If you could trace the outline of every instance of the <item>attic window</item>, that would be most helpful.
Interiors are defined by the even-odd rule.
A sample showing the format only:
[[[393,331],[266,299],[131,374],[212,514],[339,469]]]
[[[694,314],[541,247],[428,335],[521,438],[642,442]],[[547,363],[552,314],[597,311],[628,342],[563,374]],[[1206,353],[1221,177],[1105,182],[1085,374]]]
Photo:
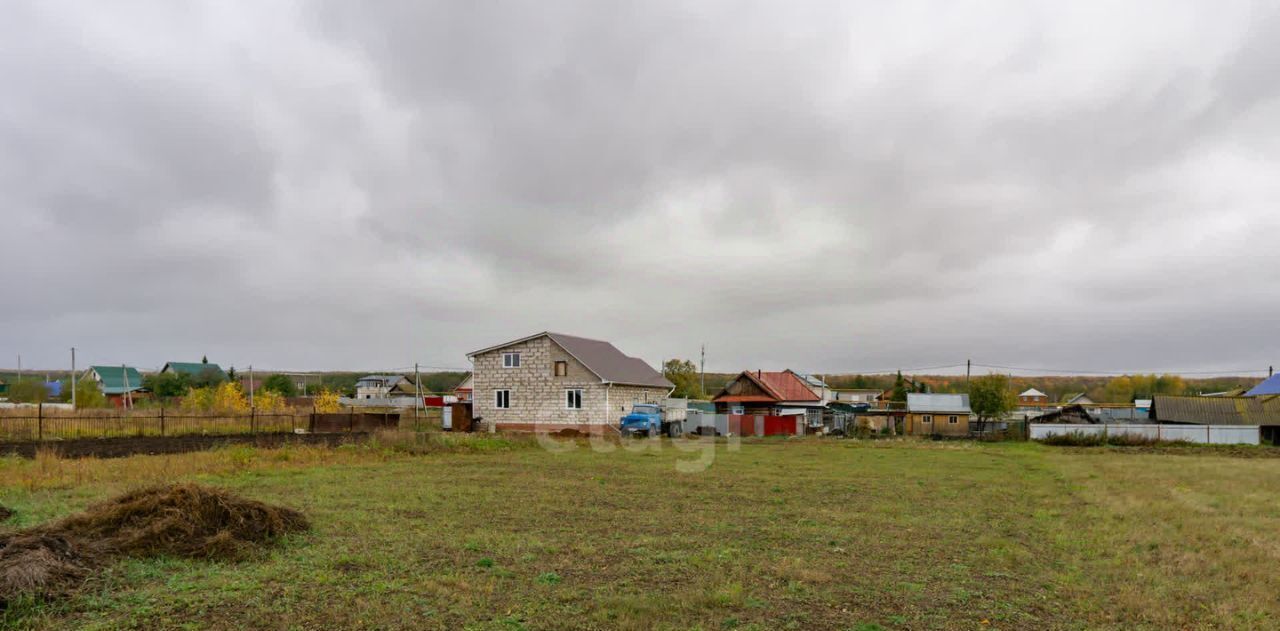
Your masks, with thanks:
[[[503,368],[511,368],[520,367],[520,353],[516,352],[509,353],[503,353]]]

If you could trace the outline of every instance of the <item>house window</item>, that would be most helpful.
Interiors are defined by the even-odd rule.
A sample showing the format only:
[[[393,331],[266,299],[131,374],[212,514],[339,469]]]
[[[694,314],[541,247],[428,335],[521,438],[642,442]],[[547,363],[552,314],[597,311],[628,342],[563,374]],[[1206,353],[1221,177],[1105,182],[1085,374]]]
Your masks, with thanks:
[[[582,409],[582,389],[565,389],[566,397],[566,409]]]
[[[554,376],[560,377],[567,376],[567,361],[555,361],[554,366]]]
[[[506,409],[510,408],[510,390],[503,389],[501,390],[495,390],[495,408],[500,409]]]
[[[953,416],[949,416],[948,421],[949,424],[958,424],[958,416],[951,415]]]
[[[932,422],[932,416],[930,415],[924,415],[922,418],[922,423],[927,424],[931,424]]]
[[[509,353],[503,353],[503,368],[514,368],[520,366],[520,353],[516,352]]]

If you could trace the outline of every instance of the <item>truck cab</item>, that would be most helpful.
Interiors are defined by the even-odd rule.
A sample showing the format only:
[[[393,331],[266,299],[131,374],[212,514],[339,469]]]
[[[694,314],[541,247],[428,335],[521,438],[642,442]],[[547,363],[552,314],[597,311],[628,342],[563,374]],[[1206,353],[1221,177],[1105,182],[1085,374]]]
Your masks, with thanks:
[[[664,417],[662,407],[657,404],[638,404],[634,405],[630,413],[622,417],[620,423],[620,433],[624,435],[635,435],[642,434],[646,436],[657,436],[671,431],[668,425],[664,423]]]

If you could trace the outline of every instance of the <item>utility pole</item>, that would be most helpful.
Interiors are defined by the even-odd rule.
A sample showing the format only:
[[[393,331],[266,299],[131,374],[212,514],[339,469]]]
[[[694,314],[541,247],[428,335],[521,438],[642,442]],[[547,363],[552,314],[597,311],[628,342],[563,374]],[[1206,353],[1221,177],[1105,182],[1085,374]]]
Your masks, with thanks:
[[[705,383],[705,343],[701,345],[700,374],[700,392],[704,398],[706,394]]]
[[[970,379],[971,367],[971,359],[966,359],[966,383],[967,385]]]
[[[76,350],[75,347],[71,347],[71,370],[72,400],[73,410],[77,408],[76,379],[76,361],[75,354]]]
[[[414,370],[415,372],[415,419],[418,415],[418,412],[423,402],[422,396],[420,376],[419,368],[419,364],[415,362]]]
[[[17,381],[21,383],[22,377],[22,362],[20,353],[17,356],[17,370],[18,374]]]
[[[122,394],[122,406],[126,409],[131,409],[132,405],[132,401],[128,376],[126,365],[122,364],[123,393]]]
[[[249,365],[249,394],[251,409],[254,407],[254,380],[253,376],[254,374],[252,365]]]

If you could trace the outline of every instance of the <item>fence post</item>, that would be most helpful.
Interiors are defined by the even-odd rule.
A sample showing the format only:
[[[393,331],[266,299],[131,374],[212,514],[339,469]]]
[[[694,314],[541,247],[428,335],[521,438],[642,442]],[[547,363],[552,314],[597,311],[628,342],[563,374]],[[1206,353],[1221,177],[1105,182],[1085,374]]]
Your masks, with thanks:
[[[349,422],[348,433],[352,432],[354,427],[354,406],[349,406]]]
[[[251,406],[251,412],[250,416],[251,424],[251,434],[256,434],[256,408]]]
[[[165,426],[166,421],[165,416],[165,408],[162,403],[160,410],[160,436],[164,437],[166,429]]]
[[[38,404],[38,440],[43,441],[43,401]]]

